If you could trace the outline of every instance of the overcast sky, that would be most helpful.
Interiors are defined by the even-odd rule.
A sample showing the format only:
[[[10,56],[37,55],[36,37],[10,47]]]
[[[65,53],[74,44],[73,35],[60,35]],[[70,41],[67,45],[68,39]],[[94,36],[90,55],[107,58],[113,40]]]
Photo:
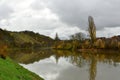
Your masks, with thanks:
[[[120,0],[0,0],[0,26],[3,30],[4,29],[15,31],[30,30],[36,32],[40,32],[38,33],[43,34],[51,37],[54,38],[56,31],[62,39],[66,37],[66,38],[70,35],[78,32],[82,32],[86,34],[87,34],[88,22],[88,16],[93,16],[96,25],[97,31],[97,36],[104,36],[109,37],[111,36],[120,34]]]

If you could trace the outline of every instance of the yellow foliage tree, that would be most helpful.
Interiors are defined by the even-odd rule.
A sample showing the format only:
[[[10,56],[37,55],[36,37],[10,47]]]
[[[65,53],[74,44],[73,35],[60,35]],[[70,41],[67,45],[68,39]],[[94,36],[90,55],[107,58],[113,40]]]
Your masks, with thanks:
[[[95,46],[98,48],[105,48],[105,42],[103,40],[99,39],[95,42]]]
[[[118,41],[116,39],[112,39],[111,44],[110,42],[110,47],[113,48],[118,48]]]
[[[87,49],[91,47],[90,44],[90,43],[87,39],[83,44],[82,48],[85,49],[83,48],[87,48]]]

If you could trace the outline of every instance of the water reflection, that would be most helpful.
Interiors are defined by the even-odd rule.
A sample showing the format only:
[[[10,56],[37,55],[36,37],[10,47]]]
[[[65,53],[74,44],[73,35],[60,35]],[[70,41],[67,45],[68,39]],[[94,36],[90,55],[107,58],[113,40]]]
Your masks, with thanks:
[[[13,58],[23,64],[21,64],[21,65],[43,77],[46,80],[111,80],[116,79],[114,80],[119,80],[120,78],[119,73],[120,75],[120,68],[119,64],[120,60],[120,52],[118,51],[107,51],[101,50],[103,51],[97,50],[90,51],[74,52],[67,51],[55,50],[39,50],[35,52],[34,51],[27,53],[28,52],[23,52],[21,51],[19,56],[17,52],[16,51],[16,56],[18,57],[13,57]],[[23,59],[27,57],[25,56],[28,56],[27,59]],[[28,64],[28,63],[32,63],[33,64]],[[34,59],[35,58],[37,59]]]
[[[8,56],[9,56],[14,60],[20,63],[29,64],[34,62],[37,61],[50,57],[52,54],[53,56],[53,52],[52,51],[47,49],[47,50],[42,49],[44,50],[34,50],[28,49],[30,50],[26,49],[22,49],[20,50],[13,50],[9,52]]]

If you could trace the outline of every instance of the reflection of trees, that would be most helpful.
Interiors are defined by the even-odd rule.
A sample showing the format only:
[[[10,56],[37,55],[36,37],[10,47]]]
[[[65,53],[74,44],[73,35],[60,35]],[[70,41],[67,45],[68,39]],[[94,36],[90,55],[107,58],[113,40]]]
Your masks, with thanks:
[[[22,50],[14,50],[10,52],[9,51],[9,56],[14,60],[20,63],[28,64],[32,63],[36,61],[40,61],[39,60],[47,58],[51,56],[52,54],[53,56],[53,52],[50,50],[32,50],[24,49]]]
[[[68,59],[70,63],[71,61],[71,63],[76,65],[80,67],[82,67],[85,62],[84,63],[84,58],[83,60],[81,55],[76,53],[77,52],[73,52],[65,50],[54,50],[54,53],[57,53],[55,54],[56,62],[58,62],[58,59],[61,57],[68,58],[67,61]]]
[[[98,51],[100,50],[94,51],[95,50],[91,51],[87,51],[77,52],[73,52],[65,50],[54,50],[53,52],[55,53],[56,59],[59,59],[61,57],[70,58],[69,61],[74,64],[75,64],[80,67],[81,65],[81,67],[85,65],[86,63],[90,63],[90,62],[92,59],[91,55],[92,57],[94,55],[97,59],[97,61],[102,62],[108,64],[113,64],[111,65],[116,64],[119,62],[120,62],[120,53],[119,55],[120,52],[118,51],[106,51],[102,50],[104,51]]]
[[[52,51],[56,54],[54,54],[56,61],[57,64],[59,59],[61,57],[63,57],[68,58],[71,53],[72,52],[59,50],[54,50]]]
[[[89,70],[90,76],[90,80],[95,80],[96,75],[97,71],[96,72],[97,68],[97,60],[95,56],[93,54],[91,57],[91,62]]]
[[[80,53],[73,52],[73,54],[74,55],[70,56],[71,60],[70,58],[71,62],[72,63],[79,67],[83,67],[86,63],[86,62],[83,57],[82,57]]]
[[[76,63],[77,66],[82,67],[82,62],[84,62],[81,56],[76,56],[72,57],[71,55],[71,61],[72,63]]]
[[[110,51],[100,50],[92,50],[91,52],[91,50],[79,52],[74,52],[66,51],[58,50],[53,52],[57,53],[54,55],[58,56],[55,58],[59,59],[61,57],[69,58],[69,62],[70,62],[75,65],[79,67],[82,67],[88,64],[89,64],[90,68],[89,67],[90,80],[95,80],[95,79],[97,72],[97,63],[100,62],[107,64],[108,64],[112,65],[116,67],[118,62],[120,62],[120,54],[119,54],[120,52],[118,51],[114,51],[108,50]]]

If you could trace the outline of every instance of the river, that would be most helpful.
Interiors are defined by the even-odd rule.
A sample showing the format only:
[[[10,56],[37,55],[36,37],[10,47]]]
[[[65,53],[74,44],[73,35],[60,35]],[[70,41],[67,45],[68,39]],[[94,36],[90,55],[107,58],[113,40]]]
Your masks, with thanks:
[[[16,61],[20,63],[20,65],[21,65],[31,71],[37,74],[42,77],[46,80],[120,80],[120,52],[118,51],[114,51],[110,50],[104,51],[105,50],[101,51],[99,50],[93,51],[89,51],[77,52],[54,50],[40,50],[32,51],[28,50],[23,51],[25,50],[21,51],[17,51],[12,53],[14,56],[11,55],[11,59],[12,58]]]

